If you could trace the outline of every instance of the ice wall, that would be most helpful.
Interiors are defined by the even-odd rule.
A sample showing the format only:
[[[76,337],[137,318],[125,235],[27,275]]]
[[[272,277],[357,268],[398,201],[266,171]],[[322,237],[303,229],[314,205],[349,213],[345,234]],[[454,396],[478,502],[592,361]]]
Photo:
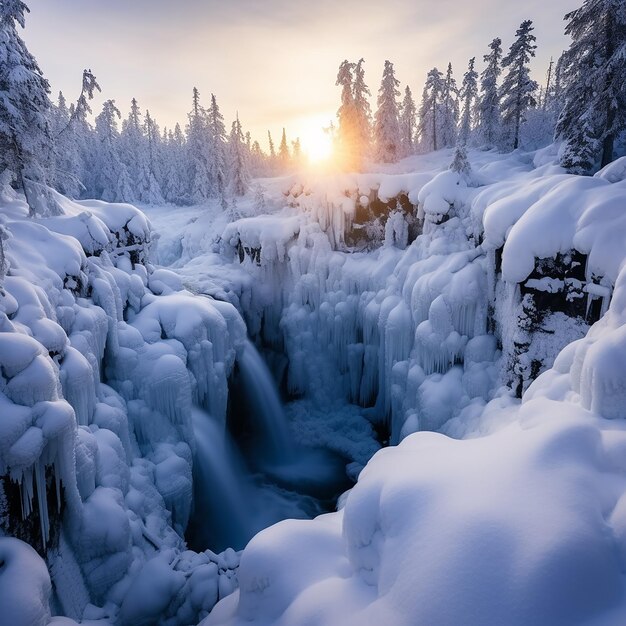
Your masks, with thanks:
[[[443,168],[402,174],[390,173],[338,176],[293,183],[283,191],[287,208],[279,215],[251,218],[230,224],[223,237],[227,256],[247,270],[253,279],[243,287],[240,303],[252,331],[289,356],[288,387],[292,394],[318,398],[320,406],[336,396],[371,408],[370,418],[388,426],[394,444],[413,430],[437,430],[450,420],[451,433],[493,399],[523,392],[540,373],[551,366],[560,348],[585,335],[591,323],[605,313],[624,251],[619,242],[626,229],[620,207],[626,194],[619,168],[591,179],[565,174],[551,162],[553,155],[547,149],[534,155],[495,156],[474,151],[470,156],[475,167],[468,178]],[[360,210],[375,203],[386,208],[382,245],[363,252],[347,245]],[[394,198],[412,202],[410,213],[390,208]],[[407,232],[417,224],[417,237],[410,242]]]

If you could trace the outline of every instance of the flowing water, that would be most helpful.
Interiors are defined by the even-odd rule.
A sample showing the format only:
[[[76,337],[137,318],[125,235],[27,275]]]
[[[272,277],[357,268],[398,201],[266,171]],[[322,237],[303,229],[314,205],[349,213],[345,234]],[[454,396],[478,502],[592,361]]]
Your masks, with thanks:
[[[333,508],[336,497],[348,487],[343,459],[325,450],[296,447],[290,434],[289,427],[275,383],[264,360],[251,342],[247,342],[238,360],[239,378],[234,390],[238,402],[239,420],[245,422],[248,428],[245,442],[234,440],[228,430],[207,412],[196,407],[192,414],[197,454],[194,460],[194,512],[186,534],[191,549],[202,550],[208,547],[218,552],[228,547],[242,549],[255,534],[264,528],[286,518],[307,519]]]

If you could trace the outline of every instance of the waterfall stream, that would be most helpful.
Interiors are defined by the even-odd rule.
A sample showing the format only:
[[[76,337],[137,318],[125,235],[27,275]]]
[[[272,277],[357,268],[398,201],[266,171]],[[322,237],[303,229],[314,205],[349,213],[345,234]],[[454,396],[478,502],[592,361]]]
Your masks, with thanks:
[[[345,461],[327,450],[298,447],[294,444],[276,385],[265,362],[253,344],[247,341],[238,359],[239,379],[235,389],[240,413],[239,419],[248,422],[249,430],[244,444],[204,409],[193,407],[192,421],[196,444],[196,456],[194,460],[194,512],[185,536],[192,549],[202,550],[208,547],[216,551],[231,547],[237,550],[243,548],[252,536],[264,528],[286,518],[307,519],[333,508],[336,497],[349,486],[345,473]]]

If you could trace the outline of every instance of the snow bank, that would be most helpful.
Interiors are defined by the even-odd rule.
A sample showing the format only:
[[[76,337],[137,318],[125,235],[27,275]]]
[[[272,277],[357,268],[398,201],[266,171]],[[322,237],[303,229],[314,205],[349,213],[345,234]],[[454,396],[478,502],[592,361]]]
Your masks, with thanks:
[[[224,421],[227,401],[227,380],[245,335],[245,325],[233,305],[185,292],[179,277],[165,269],[155,270],[148,261],[152,236],[149,221],[135,207],[91,201],[76,203],[56,194],[57,215],[37,220],[27,218],[26,202],[10,190],[3,191],[2,221],[7,234],[4,246],[7,264],[0,294],[0,521],[3,533],[20,537],[47,555],[58,606],[69,619],[102,619],[131,624],[198,622],[220,598],[234,591],[238,555],[187,552],[182,538],[192,507],[192,462],[195,443],[190,422],[193,404],[201,405]],[[0,577],[20,581],[20,589],[9,583],[0,585],[0,608],[11,624],[46,624],[49,618],[50,578],[41,559],[17,540],[0,538]]]
[[[245,550],[240,564],[240,594],[225,601],[203,624],[325,624],[511,624],[619,623],[619,607],[624,602],[623,555],[617,558],[612,536],[623,536],[623,517],[620,513],[626,492],[626,474],[617,450],[623,450],[626,434],[623,427],[593,420],[585,411],[545,400],[525,404],[519,422],[487,438],[457,441],[429,432],[410,436],[397,447],[379,452],[365,469],[341,512],[302,522],[285,521],[257,535]]]

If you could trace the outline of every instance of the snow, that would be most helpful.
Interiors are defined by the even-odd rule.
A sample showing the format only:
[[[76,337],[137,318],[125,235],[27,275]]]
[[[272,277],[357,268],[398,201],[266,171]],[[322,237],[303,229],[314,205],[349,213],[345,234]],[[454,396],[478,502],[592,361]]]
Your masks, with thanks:
[[[469,150],[473,187],[448,170],[449,149],[361,175],[308,175],[263,181],[264,215],[249,195],[228,216],[217,207],[136,207],[56,198],[60,215],[29,220],[23,200],[10,190],[2,193],[8,267],[0,303],[0,473],[16,482],[22,516],[38,513],[37,540],[59,554],[49,562],[57,598],[69,618],[129,624],[217,624],[486,624],[619,623],[624,605],[626,466],[622,460],[626,436],[622,419],[626,402],[626,273],[623,269],[626,189],[619,163],[593,179],[563,174],[550,151],[507,155]],[[183,535],[194,510],[201,453],[204,491],[217,497],[211,507],[232,512],[213,521],[231,530],[247,515],[254,531],[282,516],[307,517],[320,512],[313,500],[253,479],[242,490],[226,441],[229,383],[238,369],[248,396],[266,407],[257,416],[270,448],[295,447],[295,463],[274,471],[293,481],[307,481],[306,467],[327,473],[343,463],[357,484],[340,499],[339,511],[307,520],[286,520],[259,532],[242,553],[187,550]],[[9,561],[34,577],[26,590],[0,597],[1,611],[29,601],[36,612],[28,623],[47,623],[50,580],[38,559],[17,548]],[[584,279],[534,273],[539,261],[574,252],[585,256]],[[275,352],[275,374],[294,397],[283,413],[265,365],[247,337]],[[372,206],[387,213],[372,226],[378,237],[363,247],[351,247],[360,210]],[[577,296],[601,299],[601,320],[589,329],[587,318],[552,305]],[[529,299],[546,304],[536,321],[527,321]],[[520,375],[527,390],[519,402],[510,388]],[[395,205],[401,193],[413,204],[411,216]],[[48,507],[55,493],[64,493],[66,508]],[[307,449],[330,449],[330,457]],[[381,450],[380,434],[392,445]]]
[[[623,593],[621,567],[605,527],[618,531],[622,522],[607,513],[615,507],[626,487],[623,464],[600,459],[615,458],[614,445],[624,443],[624,427],[611,428],[590,418],[584,413],[546,401],[525,405],[521,421],[487,438],[456,441],[437,434],[423,433],[410,436],[397,447],[379,452],[367,467],[339,513],[303,522],[284,522],[259,534],[244,551],[239,573],[240,595],[220,605],[204,624],[360,624],[393,619],[394,624],[435,623],[460,623],[555,624],[599,618],[596,623],[615,623]]]
[[[13,626],[46,626],[50,619],[50,612],[49,603],[51,592],[51,582],[45,563],[32,547],[22,541],[9,537],[0,537],[0,604],[2,621]]]
[[[59,216],[28,220],[23,198],[4,190],[3,225],[9,235],[4,245],[8,266],[0,301],[0,401],[4,418],[0,427],[0,474],[13,480],[19,495],[17,519],[4,517],[6,502],[4,491],[0,500],[4,523],[16,525],[36,514],[39,520],[28,539],[48,548],[56,593],[64,611],[74,619],[117,620],[128,613],[132,623],[150,623],[154,616],[148,605],[124,600],[150,575],[154,554],[175,554],[164,589],[174,589],[176,580],[183,578],[185,589],[181,603],[176,594],[160,601],[174,621],[190,623],[199,621],[220,597],[234,589],[231,581],[237,560],[206,570],[208,557],[193,552],[186,557],[183,533],[192,508],[192,448],[196,447],[190,421],[192,397],[199,397],[223,420],[226,413],[227,381],[246,328],[233,305],[195,296],[184,290],[180,278],[168,269],[155,269],[147,262],[152,234],[148,220],[136,207],[91,201],[76,203],[56,194]],[[19,592],[0,597],[3,614],[17,615],[10,623],[47,624],[49,617],[50,580],[44,566],[13,547],[6,576],[19,567],[32,574],[14,574],[20,579],[34,578]],[[46,578],[35,578],[42,567]],[[58,507],[62,493],[66,507]]]

